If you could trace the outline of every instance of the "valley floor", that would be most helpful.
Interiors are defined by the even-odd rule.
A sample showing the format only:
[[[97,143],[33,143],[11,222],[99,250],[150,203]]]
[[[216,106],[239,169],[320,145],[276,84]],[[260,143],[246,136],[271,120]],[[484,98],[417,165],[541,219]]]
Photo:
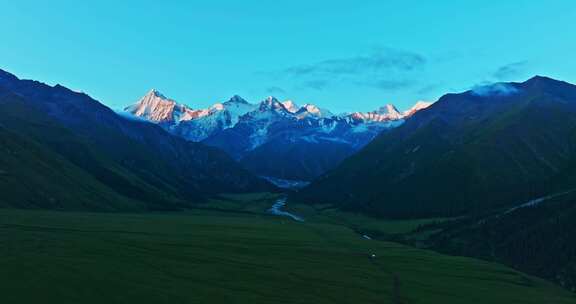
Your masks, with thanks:
[[[177,214],[107,214],[9,210],[0,210],[0,292],[3,304],[20,303],[306,303],[576,303],[575,295],[552,284],[499,265],[467,258],[452,257],[393,243],[369,240],[342,225],[310,221],[298,222],[286,218],[247,212],[242,213],[201,210]]]

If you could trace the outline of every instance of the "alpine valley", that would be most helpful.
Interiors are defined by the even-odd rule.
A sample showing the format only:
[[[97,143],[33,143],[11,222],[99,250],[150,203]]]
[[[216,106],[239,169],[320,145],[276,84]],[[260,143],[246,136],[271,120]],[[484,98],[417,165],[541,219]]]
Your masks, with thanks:
[[[300,105],[271,97],[254,104],[238,96],[204,109],[193,109],[152,90],[136,103],[117,113],[86,94],[61,86],[21,79],[0,69],[0,256],[2,303],[470,303],[575,303],[576,277],[576,207],[576,85],[544,77],[535,77],[520,83],[498,83],[455,94],[447,94],[434,103],[419,102],[403,113],[390,104],[372,112],[336,114],[311,104]]]
[[[2,1],[0,13],[0,304],[576,304],[576,77],[575,0],[459,1],[232,1],[25,1]]]
[[[290,181],[295,182],[309,182],[336,166],[343,160],[361,149],[380,133],[395,128],[417,112],[430,106],[428,102],[419,102],[413,107],[403,112],[398,111],[393,105],[389,104],[377,110],[365,113],[359,112],[340,114],[336,115],[329,111],[310,104],[298,105],[292,100],[280,101],[273,97],[269,97],[257,104],[250,103],[239,96],[234,96],[226,102],[217,103],[206,109],[195,109],[168,98],[156,90],[151,90],[135,104],[125,108],[126,112],[136,117],[158,124],[169,132],[182,138],[194,142],[200,142],[223,150],[253,173],[280,185]]]

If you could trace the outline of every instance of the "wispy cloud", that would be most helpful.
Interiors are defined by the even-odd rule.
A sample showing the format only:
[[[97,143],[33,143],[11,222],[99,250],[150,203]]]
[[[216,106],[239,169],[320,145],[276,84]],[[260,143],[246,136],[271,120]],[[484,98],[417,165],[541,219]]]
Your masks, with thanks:
[[[283,88],[276,86],[271,86],[266,89],[266,92],[269,94],[285,94],[286,92]]]
[[[303,87],[312,89],[317,90],[322,90],[329,86],[329,82],[325,80],[316,79],[318,80],[312,80],[303,82],[301,85]]]
[[[348,58],[326,60],[312,64],[299,65],[285,69],[284,73],[294,76],[324,76],[329,75],[334,76],[349,75],[372,74],[381,74],[393,71],[411,71],[419,68],[426,63],[426,59],[422,56],[414,53],[386,48],[378,48],[369,55],[359,56]]]
[[[432,92],[438,89],[438,88],[442,85],[437,83],[435,84],[428,84],[421,87],[415,92],[418,94],[427,94]]]
[[[518,62],[511,63],[500,67],[493,73],[493,77],[500,81],[505,81],[512,80],[517,77],[522,76],[526,72],[529,65],[528,61],[520,61]]]
[[[529,61],[519,61],[504,65],[498,68],[485,80],[474,86],[470,89],[475,96],[507,96],[515,94],[519,92],[517,88],[512,84],[506,83],[506,81],[510,81],[522,76],[527,73],[529,66]]]
[[[388,48],[376,48],[371,53],[351,57],[325,60],[314,63],[297,65],[270,74],[276,79],[285,78],[290,78],[298,82],[299,86],[317,90],[321,90],[334,83],[342,82],[354,85],[374,87],[383,90],[394,90],[411,86],[417,81],[415,75],[426,65],[427,61],[425,57],[416,53]]]
[[[507,96],[512,95],[518,93],[518,89],[511,84],[503,83],[497,83],[493,84],[488,84],[478,85],[472,88],[472,94],[479,96]]]
[[[417,84],[414,79],[376,79],[374,80],[368,80],[356,82],[356,84],[363,86],[371,87],[387,91],[394,91],[402,89],[411,87]]]

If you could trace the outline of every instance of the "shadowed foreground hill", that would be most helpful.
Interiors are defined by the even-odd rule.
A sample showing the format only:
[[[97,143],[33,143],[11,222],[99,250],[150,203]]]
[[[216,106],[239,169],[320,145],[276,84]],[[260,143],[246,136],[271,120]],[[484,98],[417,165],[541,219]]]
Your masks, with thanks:
[[[359,153],[346,160],[338,168],[322,177],[293,197],[294,200],[315,204],[330,204],[346,210],[360,211],[372,215],[386,217],[418,217],[449,216],[484,212],[493,208],[511,205],[544,195],[572,188],[576,185],[576,86],[544,77],[535,77],[523,83],[504,83],[480,88],[460,94],[448,94],[429,108],[417,113],[401,127],[382,134]]]
[[[466,218],[423,226],[413,233],[417,236],[427,234],[426,245],[436,250],[451,254],[474,257],[505,264],[519,270],[551,280],[571,290],[576,291],[576,220],[576,191],[562,193],[539,200],[532,201],[519,208],[514,208],[494,213],[486,216]]]
[[[0,139],[3,143],[1,148],[0,187],[3,195],[0,199],[0,207],[41,208],[76,210],[113,210],[172,209],[182,208],[208,195],[223,192],[243,192],[269,190],[273,188],[266,182],[253,176],[225,154],[217,149],[189,142],[169,134],[159,127],[149,123],[125,119],[86,95],[71,91],[61,86],[51,87],[35,81],[21,80],[0,70]]]

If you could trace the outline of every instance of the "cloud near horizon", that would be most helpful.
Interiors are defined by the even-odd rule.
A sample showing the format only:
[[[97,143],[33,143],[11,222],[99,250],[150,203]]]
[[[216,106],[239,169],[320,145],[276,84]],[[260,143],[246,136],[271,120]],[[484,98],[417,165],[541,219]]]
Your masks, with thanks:
[[[488,96],[507,96],[515,94],[519,92],[517,88],[510,84],[504,83],[485,83],[474,86],[471,90],[474,95],[483,97]]]
[[[273,78],[291,78],[296,80],[300,87],[317,90],[322,90],[334,83],[340,82],[360,86],[366,86],[389,91],[410,87],[417,82],[416,75],[427,63],[427,59],[420,54],[388,48],[376,48],[371,53],[347,58],[331,59],[309,64],[296,65],[273,73]]]

